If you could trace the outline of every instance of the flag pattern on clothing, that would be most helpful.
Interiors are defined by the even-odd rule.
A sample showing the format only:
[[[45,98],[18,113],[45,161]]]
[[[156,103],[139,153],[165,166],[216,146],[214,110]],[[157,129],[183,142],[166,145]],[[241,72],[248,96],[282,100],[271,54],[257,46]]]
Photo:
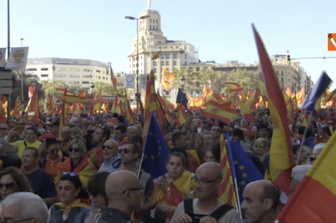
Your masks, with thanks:
[[[278,217],[278,220],[284,223],[298,223],[296,222],[315,223],[319,222],[330,223],[335,222],[336,216],[335,208],[336,204],[336,174],[335,176],[336,168],[335,162],[336,152],[336,134],[333,134],[322,151],[318,156],[313,165],[288,201]]]
[[[282,92],[280,87],[272,65],[260,36],[255,27],[253,26],[253,31],[256,43],[259,59],[264,76],[269,105],[270,112],[274,126],[276,126],[273,130],[270,152],[270,178],[273,183],[287,194],[290,192],[289,182],[288,180],[291,175],[291,170],[295,165],[290,135],[290,130],[288,125],[286,104],[282,95]]]
[[[202,115],[205,117],[215,119],[217,119],[226,123],[230,123],[233,120],[238,116],[238,112],[231,108],[227,106],[219,104],[218,102],[212,101],[211,102],[207,104],[205,109],[202,111]]]
[[[236,208],[237,206],[237,200],[235,188],[233,180],[232,172],[228,154],[227,152],[226,143],[222,133],[220,140],[221,150],[220,161],[220,165],[223,170],[223,178],[218,190],[218,196],[221,201],[230,205]]]
[[[318,111],[320,110],[322,97],[324,93],[330,85],[332,83],[332,79],[328,76],[326,72],[322,72],[318,80],[308,94],[308,95],[302,104],[302,108],[309,111]]]
[[[166,68],[163,68],[162,71],[161,82],[161,86],[164,90],[169,91],[170,91],[172,86],[172,82],[175,80],[175,76],[174,74],[169,72]]]
[[[227,141],[227,150],[229,155],[230,163],[231,167],[234,167],[232,173],[233,171],[233,177],[236,179],[237,183],[238,190],[239,196],[238,196],[241,203],[243,200],[243,193],[245,186],[249,183],[257,180],[261,180],[264,178],[260,171],[257,168],[251,159],[241,146],[240,142],[236,140],[232,142],[229,138]]]
[[[178,125],[179,126],[180,126],[187,122],[188,118],[189,118],[187,112],[186,114],[186,109],[182,104],[178,104],[177,106],[176,113],[176,121]]]
[[[147,136],[144,146],[143,154],[142,169],[151,175],[153,179],[165,174],[167,172],[166,168],[166,164],[169,156],[169,152],[165,144],[165,142],[158,123],[154,113],[152,112],[151,114]]]

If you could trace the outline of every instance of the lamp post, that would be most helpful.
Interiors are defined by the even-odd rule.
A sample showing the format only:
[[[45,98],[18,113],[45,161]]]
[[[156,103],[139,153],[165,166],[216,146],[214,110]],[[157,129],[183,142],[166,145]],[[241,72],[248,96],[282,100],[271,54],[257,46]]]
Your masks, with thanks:
[[[23,42],[24,38],[20,38],[21,44],[21,48],[23,46]]]
[[[138,26],[139,20],[145,19],[150,17],[150,15],[145,15],[138,18],[130,16],[125,16],[125,19],[134,20],[136,20],[136,24],[137,24],[136,28],[137,32],[137,36],[136,41],[137,41],[136,46],[137,46],[136,61],[136,92],[135,97],[139,100],[140,100],[139,85],[139,52],[138,31]],[[139,107],[139,102],[138,105]]]

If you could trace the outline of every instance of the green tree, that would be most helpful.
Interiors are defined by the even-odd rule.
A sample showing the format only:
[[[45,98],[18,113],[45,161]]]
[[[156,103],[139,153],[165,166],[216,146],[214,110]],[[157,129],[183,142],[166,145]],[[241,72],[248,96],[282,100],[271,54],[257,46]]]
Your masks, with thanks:
[[[55,88],[55,98],[58,98],[58,94],[57,93],[56,88],[68,88],[64,81],[58,81],[46,80],[48,81],[43,81],[41,82],[43,91],[44,91],[46,96],[49,94],[51,94],[53,97],[54,90]]]
[[[112,96],[118,94],[125,94],[125,89],[122,87],[117,86],[117,93],[114,89],[111,84],[109,84],[101,82],[95,82],[94,85],[94,92],[97,93],[98,93],[101,88],[102,92],[102,95],[105,96]]]
[[[257,84],[258,78],[258,74],[252,71],[249,71],[245,69],[238,68],[233,70],[227,74],[224,74],[225,83],[226,82],[232,82],[241,84],[245,89],[254,90]]]

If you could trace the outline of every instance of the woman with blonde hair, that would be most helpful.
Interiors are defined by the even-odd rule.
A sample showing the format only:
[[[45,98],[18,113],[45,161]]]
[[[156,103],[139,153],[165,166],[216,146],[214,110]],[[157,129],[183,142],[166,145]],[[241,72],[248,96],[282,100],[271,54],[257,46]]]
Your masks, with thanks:
[[[86,146],[82,140],[78,139],[75,139],[70,143],[69,148],[69,159],[68,159],[59,165],[59,170],[57,175],[55,179],[55,183],[56,185],[64,172],[74,173],[78,174],[79,177],[84,187],[87,187],[88,185],[89,180],[92,175],[97,172],[97,170],[94,165],[93,163],[87,155],[87,151]]]

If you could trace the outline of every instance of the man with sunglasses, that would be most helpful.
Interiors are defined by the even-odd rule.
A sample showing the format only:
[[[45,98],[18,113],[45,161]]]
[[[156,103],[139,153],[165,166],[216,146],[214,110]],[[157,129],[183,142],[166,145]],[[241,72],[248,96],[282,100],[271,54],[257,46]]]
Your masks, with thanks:
[[[107,179],[105,186],[105,190],[108,200],[108,206],[103,209],[103,213],[97,223],[131,223],[131,216],[133,212],[140,208],[141,204],[143,200],[143,188],[140,183],[136,175],[132,172],[123,170],[119,170],[110,174]]]
[[[213,223],[232,223],[241,222],[237,212],[234,208],[227,204],[225,204],[218,200],[218,190],[222,180],[223,176],[223,171],[221,167],[217,164],[213,162],[207,162],[200,166],[197,170],[195,176],[195,190],[197,198],[193,199],[186,200],[180,203],[176,209],[171,221],[173,223],[197,222],[204,223],[202,222]]]
[[[109,172],[113,172],[123,167],[122,166],[122,165],[119,154],[118,155],[119,150],[119,146],[117,142],[111,139],[104,142],[103,148],[104,154],[103,152],[104,158],[104,160],[98,171],[99,172],[105,171]]]

